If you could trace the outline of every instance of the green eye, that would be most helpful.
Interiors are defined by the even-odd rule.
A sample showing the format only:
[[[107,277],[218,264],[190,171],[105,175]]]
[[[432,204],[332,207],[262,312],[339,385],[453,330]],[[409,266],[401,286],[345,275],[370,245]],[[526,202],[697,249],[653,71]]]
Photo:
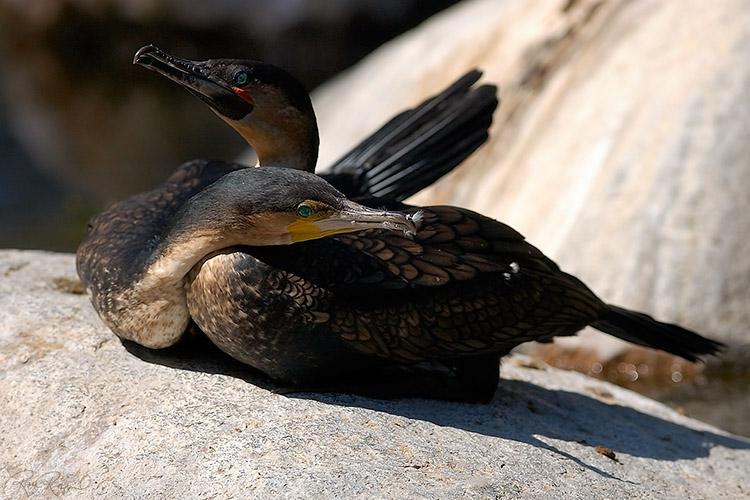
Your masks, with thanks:
[[[302,204],[298,206],[297,211],[298,215],[303,218],[308,218],[312,216],[313,214],[313,208],[308,205],[304,204]]]
[[[249,81],[249,77],[248,73],[244,71],[240,71],[234,75],[233,81],[234,85],[238,86],[242,86],[246,85]]]

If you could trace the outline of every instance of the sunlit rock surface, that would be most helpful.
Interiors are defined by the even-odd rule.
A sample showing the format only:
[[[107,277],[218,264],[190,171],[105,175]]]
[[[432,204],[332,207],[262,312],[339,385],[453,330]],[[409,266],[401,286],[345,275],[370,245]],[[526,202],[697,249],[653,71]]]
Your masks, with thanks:
[[[417,499],[472,498],[603,498],[741,498],[750,493],[747,465],[750,461],[750,442],[674,412],[663,405],[623,389],[571,372],[563,372],[521,356],[506,360],[495,399],[488,405],[471,405],[422,400],[381,401],[352,396],[316,394],[278,395],[256,385],[253,373],[204,345],[155,352],[122,343],[98,320],[75,276],[73,255],[0,250],[0,498],[12,500],[30,498],[411,498]]]

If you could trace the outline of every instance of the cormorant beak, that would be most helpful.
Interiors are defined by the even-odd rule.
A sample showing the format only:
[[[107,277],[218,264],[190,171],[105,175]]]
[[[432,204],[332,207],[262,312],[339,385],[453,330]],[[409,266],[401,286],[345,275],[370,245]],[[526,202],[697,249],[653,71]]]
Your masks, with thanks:
[[[373,228],[394,231],[403,231],[408,237],[416,234],[421,221],[421,211],[414,214],[408,214],[380,209],[372,209],[346,199],[340,208],[322,217],[307,219],[300,219],[287,226],[293,243],[310,240],[332,235],[353,232],[360,230]]]
[[[195,61],[179,58],[166,53],[152,45],[147,45],[138,50],[134,57],[133,63],[154,71],[172,80],[188,90],[206,103],[220,115],[233,120],[240,120],[253,111],[252,99],[240,97],[232,86],[226,82],[216,77],[211,68],[215,64],[212,60],[204,61]]]

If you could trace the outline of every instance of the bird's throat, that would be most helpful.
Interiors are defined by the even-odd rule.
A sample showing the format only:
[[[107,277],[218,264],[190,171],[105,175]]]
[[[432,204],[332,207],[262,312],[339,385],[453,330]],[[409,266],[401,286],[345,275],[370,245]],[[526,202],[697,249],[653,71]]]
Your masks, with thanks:
[[[262,166],[274,166],[306,171],[314,172],[317,161],[319,142],[317,128],[314,124],[295,123],[294,119],[287,122],[277,123],[273,121],[259,119],[253,116],[254,113],[239,121],[232,120],[218,114],[223,119],[239,133],[255,151],[258,157],[258,163]]]

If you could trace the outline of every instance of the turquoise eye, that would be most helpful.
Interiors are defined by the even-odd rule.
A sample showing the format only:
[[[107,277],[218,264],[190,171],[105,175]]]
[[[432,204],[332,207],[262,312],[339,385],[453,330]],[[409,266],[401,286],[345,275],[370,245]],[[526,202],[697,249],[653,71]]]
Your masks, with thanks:
[[[235,74],[233,80],[234,85],[238,86],[242,86],[246,85],[249,81],[249,76],[247,72],[243,71],[242,71]]]
[[[306,205],[302,205],[298,206],[297,211],[298,215],[303,218],[308,218],[312,216],[313,214],[313,210],[310,206]]]

